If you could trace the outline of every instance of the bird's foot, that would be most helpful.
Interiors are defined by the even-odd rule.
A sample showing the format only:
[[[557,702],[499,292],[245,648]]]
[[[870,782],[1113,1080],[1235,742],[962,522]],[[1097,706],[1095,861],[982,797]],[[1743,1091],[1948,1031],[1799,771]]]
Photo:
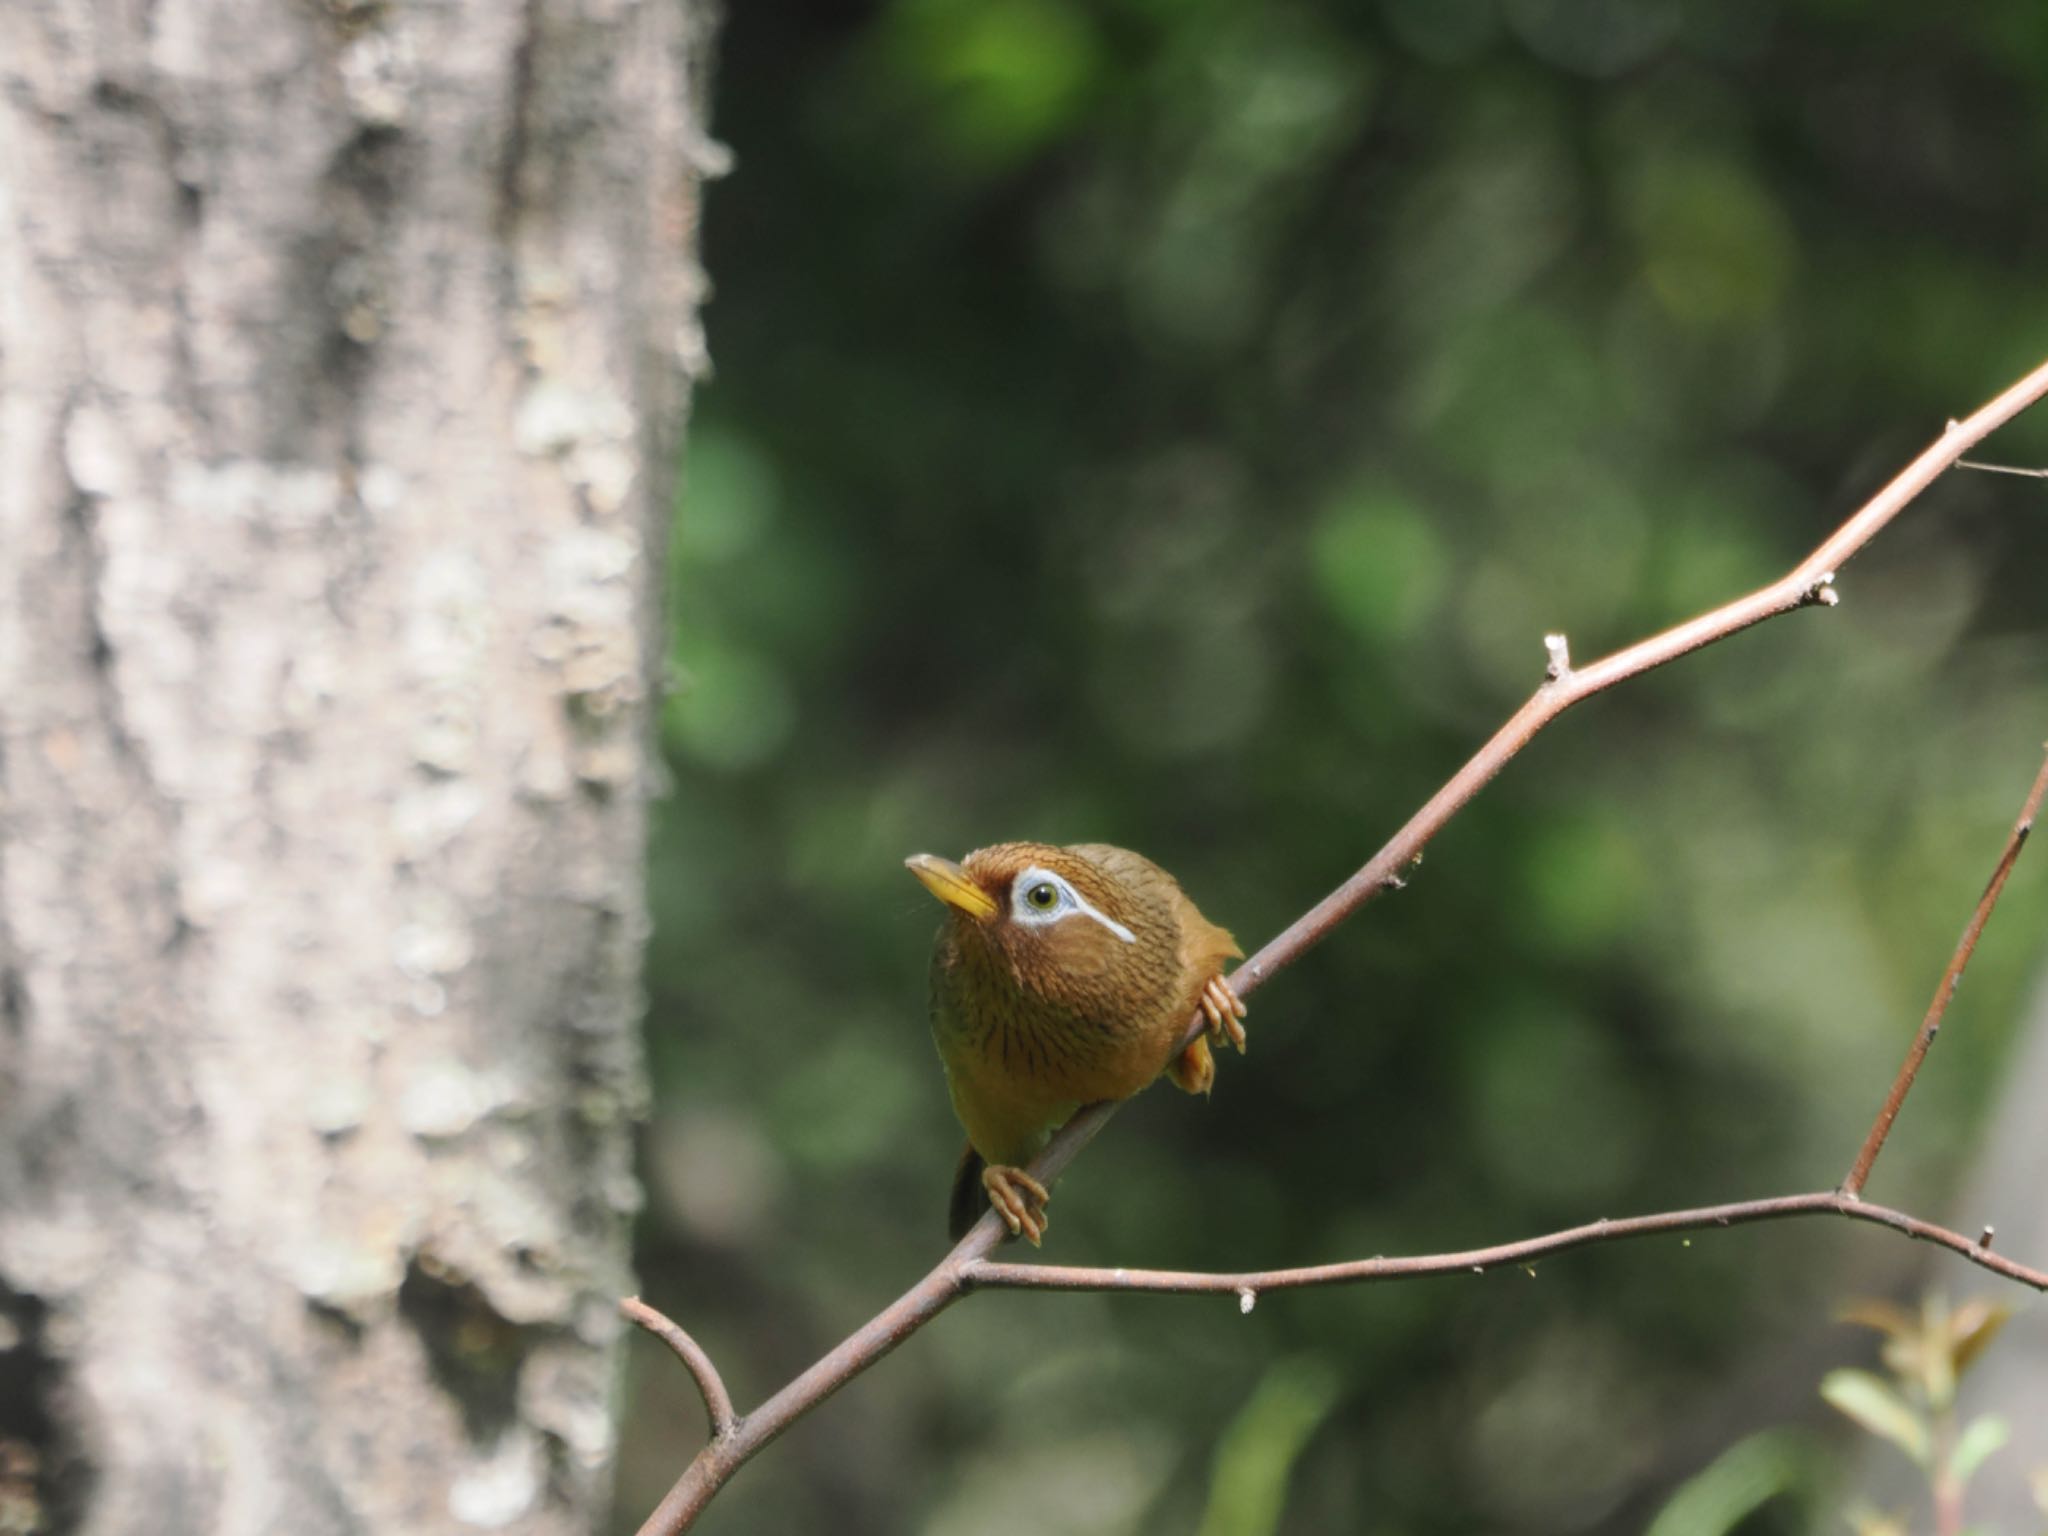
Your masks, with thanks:
[[[1042,1184],[1022,1169],[1006,1166],[990,1166],[983,1170],[982,1181],[992,1205],[1005,1221],[1013,1235],[1021,1235],[1035,1247],[1040,1245],[1049,1223],[1045,1210],[1050,1195]]]
[[[1220,975],[1208,979],[1198,1000],[1201,1008],[1208,1020],[1210,1037],[1227,1041],[1242,1055],[1246,1049],[1247,1035],[1242,1021],[1247,1015],[1247,1008],[1224,977]]]

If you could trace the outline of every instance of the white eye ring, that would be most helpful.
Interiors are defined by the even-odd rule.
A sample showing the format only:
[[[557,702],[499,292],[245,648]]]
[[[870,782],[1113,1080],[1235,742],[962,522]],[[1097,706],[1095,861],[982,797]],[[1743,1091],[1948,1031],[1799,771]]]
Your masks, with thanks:
[[[1012,882],[1011,915],[1013,921],[1034,926],[1046,926],[1072,915],[1083,915],[1097,922],[1125,943],[1136,943],[1135,936],[1130,929],[1110,918],[1089,903],[1062,877],[1040,867],[1030,867],[1018,874]],[[1031,898],[1046,889],[1052,893],[1050,901],[1042,905],[1034,903]]]

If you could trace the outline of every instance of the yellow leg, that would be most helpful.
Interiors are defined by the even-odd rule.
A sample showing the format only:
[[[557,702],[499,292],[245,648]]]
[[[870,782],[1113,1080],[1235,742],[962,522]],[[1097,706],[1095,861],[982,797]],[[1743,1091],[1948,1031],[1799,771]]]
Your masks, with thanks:
[[[1007,1166],[991,1166],[983,1170],[982,1181],[992,1204],[1005,1221],[1013,1234],[1021,1235],[1035,1247],[1039,1246],[1050,1222],[1044,1211],[1050,1195],[1041,1183],[1021,1169]]]
[[[1241,1054],[1245,1053],[1247,1037],[1243,1022],[1248,1010],[1223,976],[1210,977],[1199,998],[1201,1009],[1208,1019],[1210,1038],[1228,1041]]]

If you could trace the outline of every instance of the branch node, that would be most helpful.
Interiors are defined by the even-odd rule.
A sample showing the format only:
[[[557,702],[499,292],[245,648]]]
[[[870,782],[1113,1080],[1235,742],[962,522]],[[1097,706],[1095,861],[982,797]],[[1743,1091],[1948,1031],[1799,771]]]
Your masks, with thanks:
[[[1253,1311],[1257,1298],[1257,1292],[1249,1286],[1240,1288],[1237,1292],[1240,1314],[1248,1315]]]
[[[1840,600],[1839,592],[1834,584],[1837,573],[1829,569],[1815,578],[1804,595],[1805,603],[1831,607],[1836,606]]]
[[[1572,674],[1567,636],[1562,633],[1545,634],[1544,643],[1548,659],[1546,670],[1546,677],[1553,682],[1568,680]]]
[[[1995,1234],[1995,1227],[1987,1223],[1983,1228],[1977,1245],[1980,1249],[1987,1250],[1991,1248]]]

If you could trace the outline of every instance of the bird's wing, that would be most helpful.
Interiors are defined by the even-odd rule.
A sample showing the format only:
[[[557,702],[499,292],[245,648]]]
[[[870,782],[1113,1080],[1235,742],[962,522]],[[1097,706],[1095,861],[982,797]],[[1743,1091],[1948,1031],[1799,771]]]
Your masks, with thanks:
[[[1243,958],[1243,951],[1230,932],[1205,918],[1186,895],[1176,889],[1174,895],[1182,938],[1182,954],[1190,970],[1203,978],[1221,973],[1227,960]]]

